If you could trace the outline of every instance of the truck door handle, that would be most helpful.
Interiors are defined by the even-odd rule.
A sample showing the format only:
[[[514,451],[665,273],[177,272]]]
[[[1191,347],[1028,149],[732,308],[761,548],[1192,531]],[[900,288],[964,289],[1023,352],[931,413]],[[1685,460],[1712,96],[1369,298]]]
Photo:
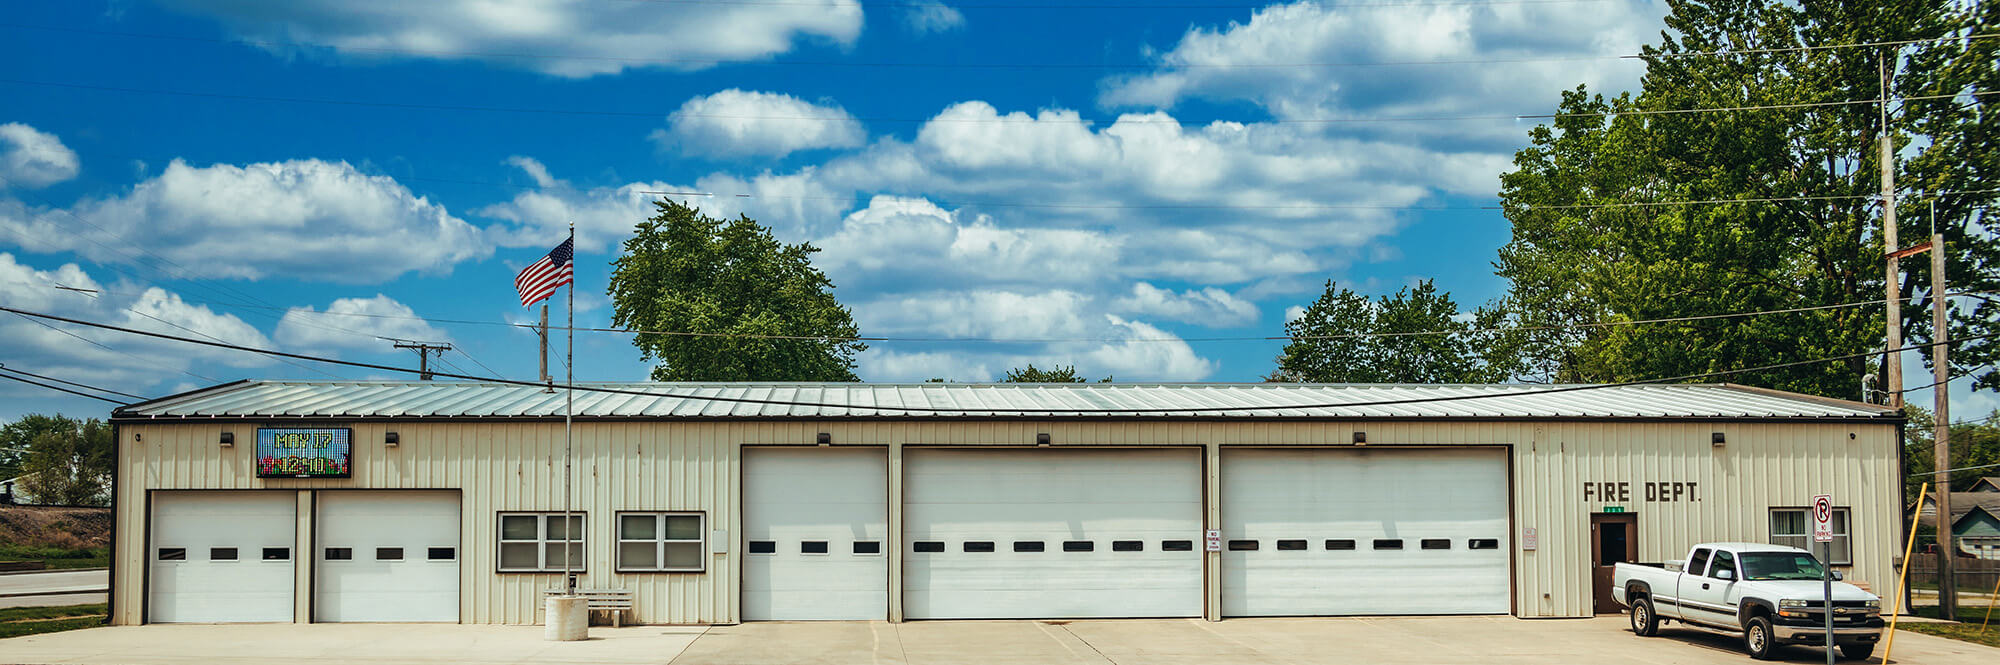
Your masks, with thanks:
[[[1702,589],[1707,590],[1711,587],[1709,583],[1703,583],[1701,586]]]

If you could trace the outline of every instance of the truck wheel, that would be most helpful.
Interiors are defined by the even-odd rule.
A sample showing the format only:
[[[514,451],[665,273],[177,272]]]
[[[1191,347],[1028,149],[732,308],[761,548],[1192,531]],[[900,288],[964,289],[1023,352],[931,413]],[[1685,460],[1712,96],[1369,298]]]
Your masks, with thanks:
[[[1876,644],[1871,642],[1869,643],[1853,643],[1840,645],[1839,647],[1842,654],[1845,658],[1856,660],[1866,660],[1871,656]]]
[[[1644,637],[1648,637],[1656,635],[1658,631],[1659,621],[1654,611],[1654,606],[1649,597],[1640,597],[1632,606],[1630,612],[1630,620],[1632,629],[1635,634]]]
[[[1750,619],[1745,626],[1745,646],[1748,653],[1752,658],[1760,660],[1768,660],[1774,658],[1778,648],[1770,619],[1764,616],[1758,616]]]

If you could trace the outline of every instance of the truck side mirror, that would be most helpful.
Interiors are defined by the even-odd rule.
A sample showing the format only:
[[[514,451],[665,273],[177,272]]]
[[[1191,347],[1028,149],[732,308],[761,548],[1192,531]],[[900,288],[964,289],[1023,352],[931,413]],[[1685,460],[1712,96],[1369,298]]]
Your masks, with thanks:
[[[1733,569],[1724,568],[1715,572],[1715,578],[1726,581],[1734,581],[1736,577],[1735,573]]]
[[[1831,573],[1831,578],[1835,581],[1841,581],[1844,577],[1841,571],[1837,570],[1833,570]]]

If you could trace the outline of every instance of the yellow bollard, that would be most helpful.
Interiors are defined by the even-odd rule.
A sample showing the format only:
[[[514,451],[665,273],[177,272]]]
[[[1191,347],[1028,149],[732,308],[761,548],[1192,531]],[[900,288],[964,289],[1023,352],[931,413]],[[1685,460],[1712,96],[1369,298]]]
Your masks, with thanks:
[[[1983,635],[1992,616],[1993,610],[1996,600],[2000,600],[2000,579],[1996,579],[1995,589],[1989,595],[1989,605],[1981,626],[1980,634]]]
[[[1899,582],[1896,588],[1895,610],[1892,614],[1881,663],[1888,664],[1892,650],[1896,627],[1902,610],[1902,600],[1907,594],[1906,588],[1908,571],[1915,538],[1920,520],[1922,506],[1927,496],[1929,482],[1924,482],[1912,518],[1902,569],[1899,574]],[[1946,521],[1941,518],[1940,523]]]

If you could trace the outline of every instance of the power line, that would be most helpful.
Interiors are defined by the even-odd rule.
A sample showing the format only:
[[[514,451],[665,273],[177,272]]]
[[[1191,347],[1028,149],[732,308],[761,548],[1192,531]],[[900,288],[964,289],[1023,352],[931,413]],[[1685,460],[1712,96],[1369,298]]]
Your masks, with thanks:
[[[5,372],[0,372],[0,378],[33,385],[78,396],[99,400],[122,406],[127,403],[122,401],[44,383],[30,379],[24,378]]]
[[[1887,299],[1861,301],[1771,310],[1762,310],[1662,318],[1592,322],[1564,325],[1510,326],[1476,329],[1306,335],[1131,338],[1105,337],[1075,337],[1019,338],[859,336],[771,335],[637,329],[630,328],[553,326],[549,329],[581,332],[793,341],[846,342],[971,343],[999,343],[1012,344],[1078,342],[1250,342],[1482,334],[1627,326],[1725,319],[1831,310],[1885,304]],[[297,310],[302,314],[393,320],[423,321],[430,324],[500,326],[524,329],[540,329],[539,324],[504,321],[458,319],[374,313]],[[2000,291],[1960,291],[1947,293],[1945,297],[1975,297]],[[208,303],[227,307],[256,308],[253,304]],[[1928,294],[1903,296],[1905,302],[1927,299]],[[9,282],[14,284],[37,285],[26,282]]]
[[[1914,387],[1907,388],[1896,391],[1885,391],[1895,393],[1904,393],[1931,388],[1937,386],[1961,379],[1975,376],[1978,371],[1993,368],[1995,364],[1990,363],[1974,368],[1966,373],[1949,377],[1942,381],[1934,381],[1930,383]]]
[[[98,85],[6,78],[0,83],[138,94],[150,94],[250,101],[407,109],[560,115],[661,118],[674,112],[514,107],[254,95]],[[1314,118],[1275,118],[1257,121],[1264,124],[1328,124],[1394,122],[1434,122],[1480,120],[1522,120],[1625,115],[1641,115],[1807,108],[1881,103],[1879,99],[1748,106],[1624,111],[1620,112],[1496,115]],[[687,114],[694,117],[719,119],[838,122],[1005,124],[1047,126],[1038,117],[950,118],[937,117],[907,118],[836,116],[778,116],[723,114]],[[1207,124],[1201,121],[1176,118],[1119,118],[1115,119],[1087,119],[1094,124]],[[1906,101],[1955,98],[1962,95],[1981,96],[2000,92],[1972,91],[1951,95],[1897,98]]]
[[[1600,384],[1576,385],[1502,393],[1414,398],[1360,402],[1246,406],[1120,409],[1035,409],[1040,413],[1117,414],[1164,413],[1195,413],[1346,408],[1465,401],[1490,398],[1563,393],[1621,387],[1670,383],[1881,356],[1885,349],[1860,353],[1752,367],[1652,379]],[[915,407],[892,405],[863,405],[698,395],[613,388],[605,386],[569,385],[568,389],[588,392],[672,398],[685,400],[787,406],[887,411],[940,413],[945,412],[1004,413],[1020,410],[1007,408]],[[0,306],[1,311],[108,330],[220,348],[377,370],[407,373],[421,373],[414,369],[306,355],[182,337]],[[493,377],[431,372],[436,376],[543,389],[548,384]],[[1937,341],[1885,350],[1891,353],[1935,346]],[[1999,333],[1960,338],[1968,340],[2000,337]]]
[[[149,360],[132,353],[117,349],[67,330],[62,329],[40,320],[29,317],[22,316],[23,319],[40,326],[75,339],[104,350],[129,357],[143,364],[151,364]],[[199,379],[212,382],[218,382],[218,379],[199,374],[187,369],[179,369],[180,373]]]
[[[15,373],[44,380],[51,381],[81,388],[132,398],[136,400],[145,400],[149,398],[131,394],[51,377],[29,372],[15,368],[7,367],[4,363],[0,363],[0,371]]]
[[[1381,61],[1258,63],[1193,63],[1164,61],[1129,63],[1033,63],[1011,62],[968,63],[944,62],[864,62],[829,60],[735,60],[724,58],[661,58],[552,53],[473,51],[345,45],[317,42],[239,38],[218,38],[168,34],[98,30],[74,27],[0,22],[0,27],[98,36],[275,48],[326,49],[344,52],[454,58],[487,58],[628,63],[635,64],[771,67],[1022,70],[1027,69],[1085,70],[1205,70],[1314,69],[1423,66],[1507,65],[1542,62],[1570,62],[1600,60],[1699,57],[1827,50],[1988,39],[1999,35],[1972,35],[1930,39],[1681,53],[1637,54],[1586,54],[1558,56]],[[1598,0],[1556,0],[1564,2],[1589,2]]]

